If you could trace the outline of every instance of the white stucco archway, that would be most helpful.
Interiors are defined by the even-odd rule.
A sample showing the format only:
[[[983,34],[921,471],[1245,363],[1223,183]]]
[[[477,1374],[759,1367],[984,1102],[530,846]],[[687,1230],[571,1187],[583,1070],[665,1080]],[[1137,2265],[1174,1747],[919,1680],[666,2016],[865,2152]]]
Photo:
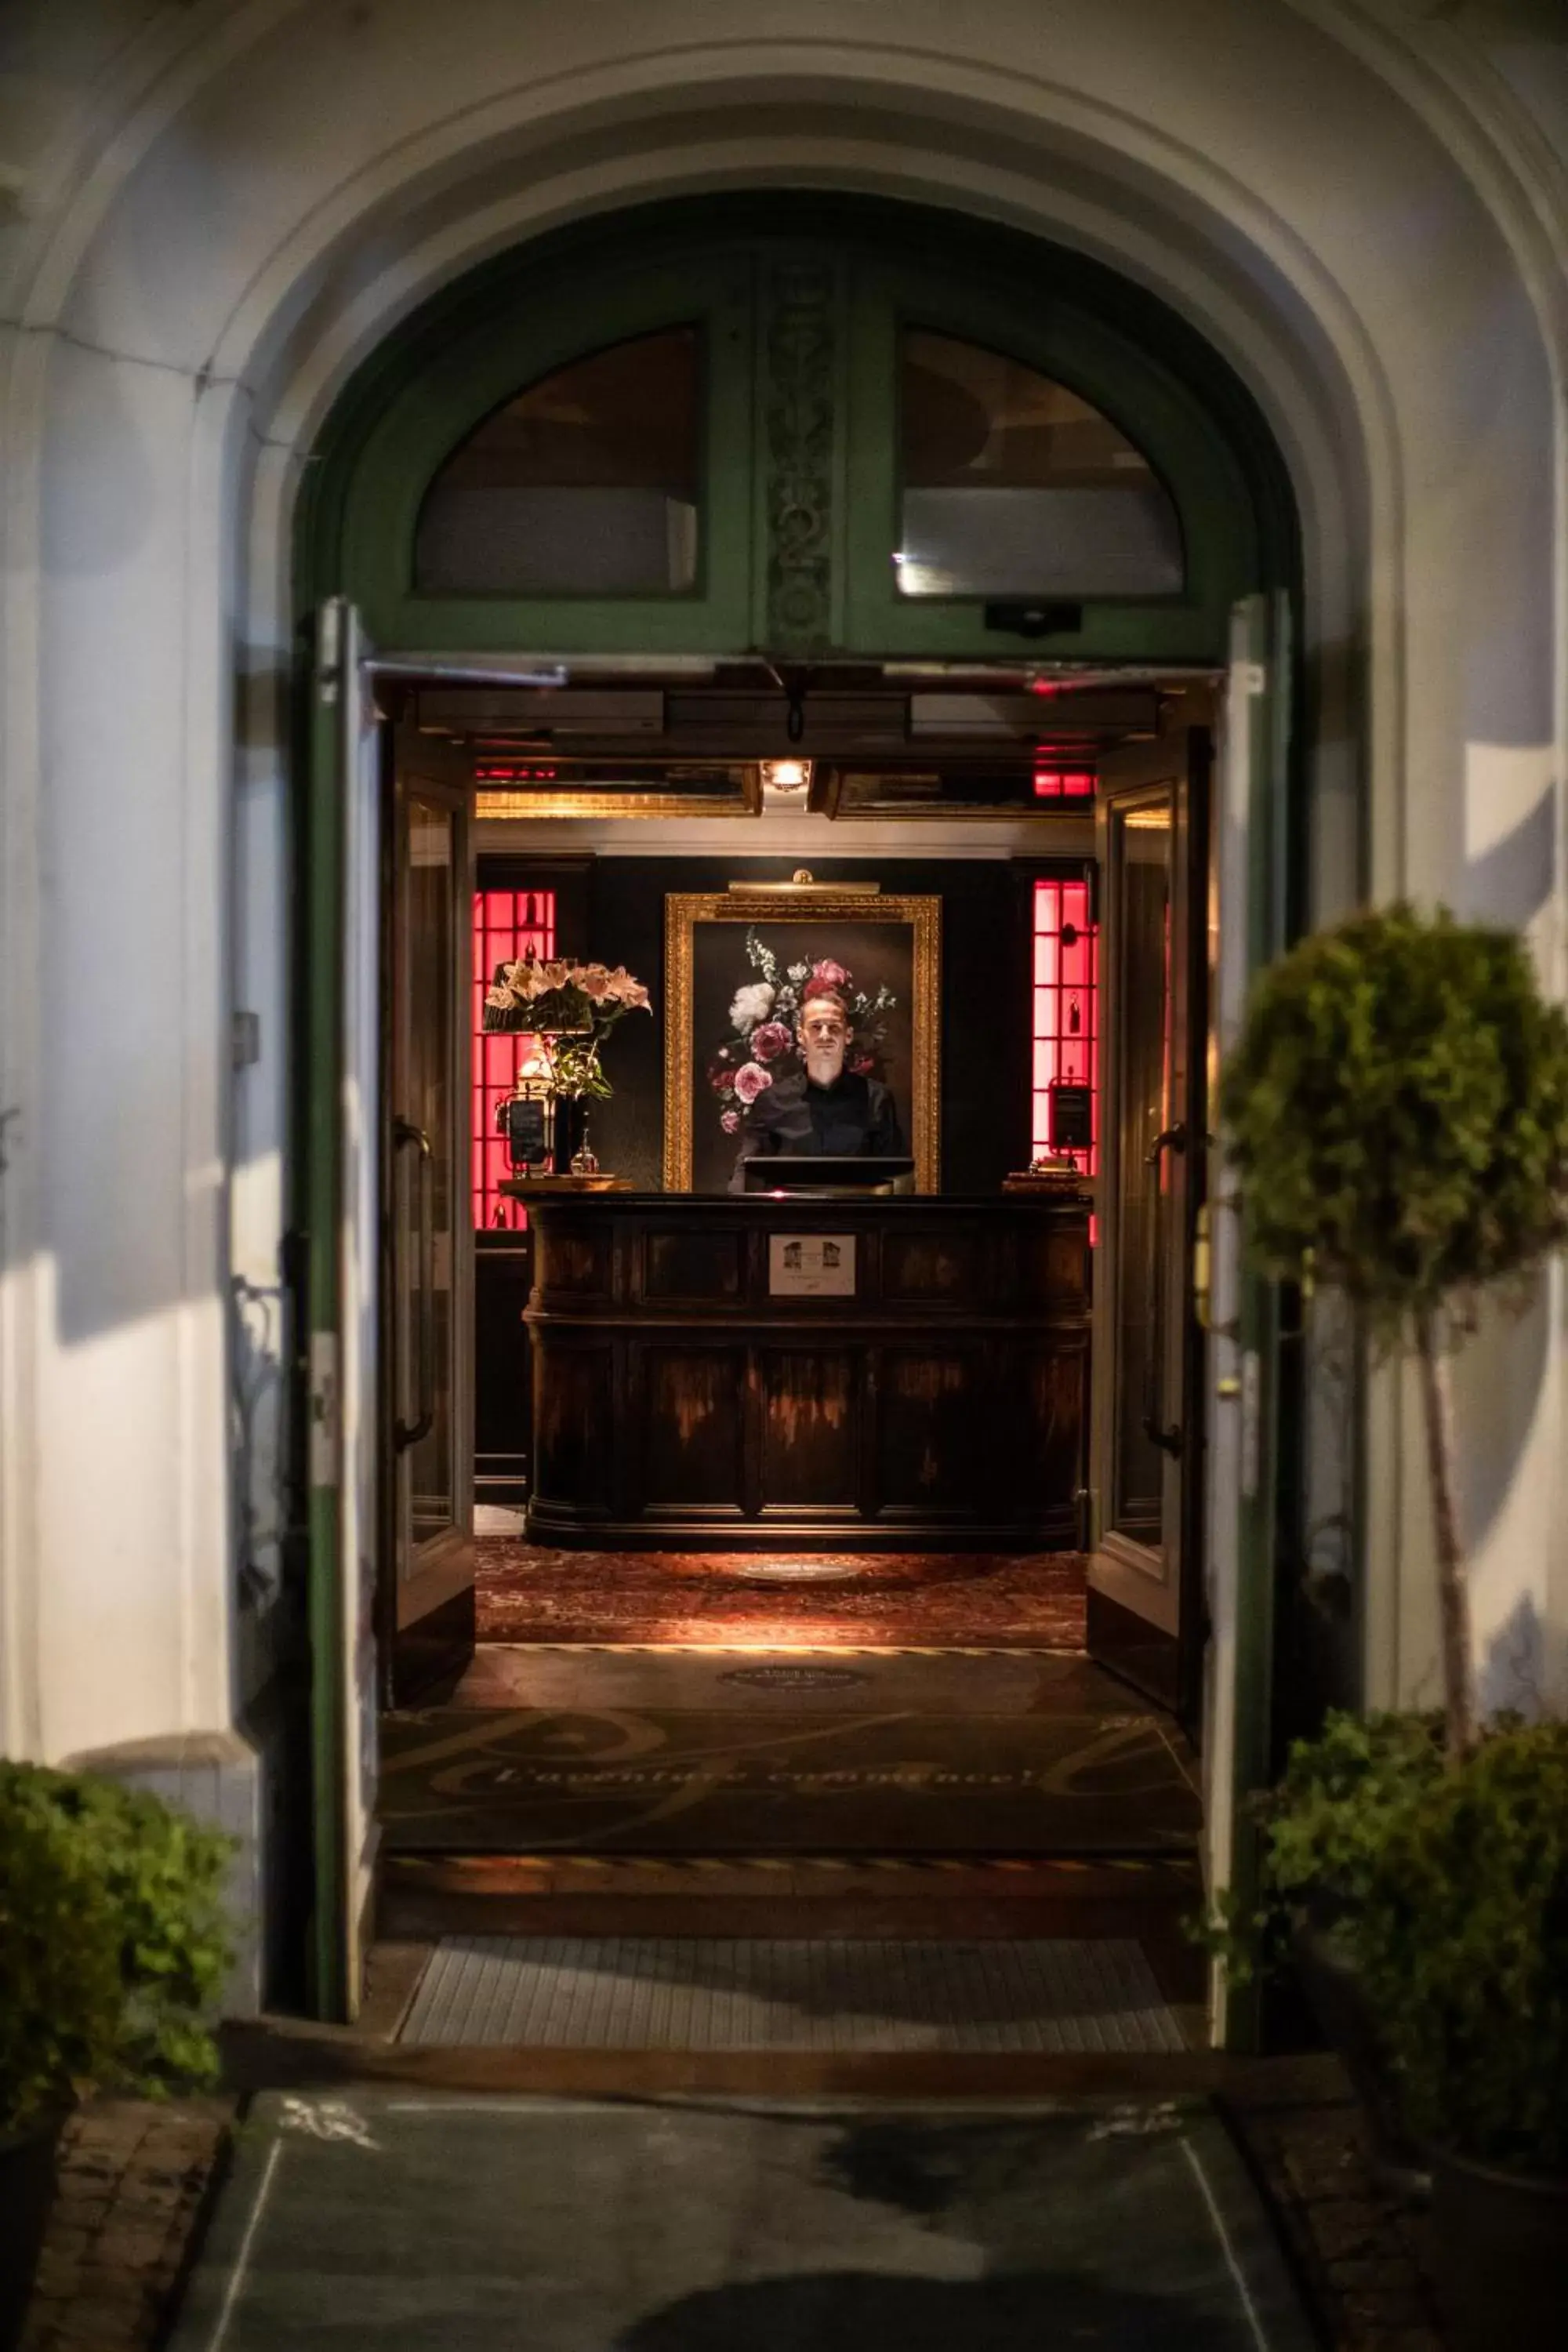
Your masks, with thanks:
[[[1255,390],[1292,472],[1305,527],[1316,901],[1405,889],[1531,925],[1561,985],[1568,527],[1564,421],[1568,194],[1550,131],[1503,78],[1511,67],[1550,104],[1521,6],[1428,26],[1408,8],[1325,0],[605,0],[590,11],[495,0],[307,7],[288,0],[175,7],[103,0],[70,46],[33,12],[37,121],[22,127],[0,258],[5,268],[4,908],[0,1096],[8,1128],[0,1362],[0,1745],[46,1756],[228,1725],[247,1667],[238,1573],[273,1574],[278,1517],[271,1373],[286,1103],[284,830],[290,519],[314,435],[336,391],[397,317],[474,261],[567,218],[665,195],[770,184],[874,191],[999,219],[1091,253],[1178,306]],[[1483,1639],[1537,1620],[1568,1643],[1568,1586],[1552,1555],[1564,1429],[1561,1315],[1555,1304],[1478,1359],[1490,1421],[1473,1485]],[[1368,1690],[1387,1699],[1419,1689],[1429,1667],[1424,1499],[1407,1405],[1392,1381],[1376,1391],[1370,1433]],[[231,1013],[260,1013],[260,1062],[230,1071]]]

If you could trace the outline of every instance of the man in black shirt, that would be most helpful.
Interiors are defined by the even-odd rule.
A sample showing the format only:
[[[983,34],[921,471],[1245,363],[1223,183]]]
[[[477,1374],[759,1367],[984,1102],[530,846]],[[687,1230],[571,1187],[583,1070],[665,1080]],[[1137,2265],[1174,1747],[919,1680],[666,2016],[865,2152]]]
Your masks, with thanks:
[[[852,1036],[845,1000],[826,987],[810,994],[801,1007],[796,1040],[805,1066],[804,1072],[780,1078],[756,1097],[730,1189],[743,1191],[745,1160],[775,1154],[855,1157],[898,1157],[906,1150],[892,1097],[887,1087],[845,1066]]]

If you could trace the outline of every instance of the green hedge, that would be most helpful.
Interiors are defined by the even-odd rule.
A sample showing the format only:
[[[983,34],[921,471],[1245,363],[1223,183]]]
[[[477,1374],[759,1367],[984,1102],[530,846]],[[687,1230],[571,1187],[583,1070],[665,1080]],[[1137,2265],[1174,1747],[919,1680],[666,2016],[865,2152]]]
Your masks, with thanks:
[[[234,1843],[148,1795],[104,1780],[0,1761],[0,2128],[98,2088],[148,2095],[213,2080],[217,2062],[210,2024],[231,1958],[221,1893]]]

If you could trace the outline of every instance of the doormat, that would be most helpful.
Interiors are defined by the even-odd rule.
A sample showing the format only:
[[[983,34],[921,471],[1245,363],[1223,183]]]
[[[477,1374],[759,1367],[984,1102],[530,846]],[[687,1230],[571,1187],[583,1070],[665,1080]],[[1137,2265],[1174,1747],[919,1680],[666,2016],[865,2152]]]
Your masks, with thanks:
[[[1180,2053],[1184,2038],[1139,1943],[1130,1938],[934,1940],[875,1937],[518,1937],[478,1936],[444,1937],[428,1965],[398,2039],[438,2046],[669,2051]]]
[[[1314,2341],[1260,2197],[1217,2118],[1202,2105],[1092,2100],[942,2105],[724,2099],[597,2102],[355,2091],[337,2099],[269,2094],[256,2101],[187,2289],[171,2352],[1028,2352],[1084,2344],[1100,2352],[1313,2352]]]
[[[769,1554],[565,1551],[494,1536],[477,1539],[477,1637],[481,1642],[644,1642],[676,1646],[742,1640],[761,1645],[983,1646],[1079,1650],[1084,1646],[1086,1561],[1081,1554],[778,1554],[776,1563]]]
[[[1192,1850],[1200,1829],[1200,1804],[1159,1717],[1144,1713],[964,1717],[900,1711],[848,1715],[769,1705],[766,1711],[430,1708],[383,1720],[380,1800],[384,1849],[393,1852],[745,1853],[1162,1853]]]

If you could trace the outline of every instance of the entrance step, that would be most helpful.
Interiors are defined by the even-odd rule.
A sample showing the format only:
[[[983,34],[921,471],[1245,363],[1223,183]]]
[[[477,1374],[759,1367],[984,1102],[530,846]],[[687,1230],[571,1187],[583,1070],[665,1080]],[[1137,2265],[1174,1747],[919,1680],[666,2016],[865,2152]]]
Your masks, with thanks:
[[[1185,2039],[1139,1944],[1131,1938],[910,1940],[882,1937],[518,1937],[471,1936],[447,1937],[435,1948],[396,2037],[404,2042],[438,2047],[699,2052],[1182,2053]]]
[[[762,1856],[440,1855],[384,1855],[379,1870],[378,1929],[384,1939],[432,1940],[451,1934],[644,1934],[777,1936],[794,1926],[809,1934],[998,1937],[1158,1935],[1177,1941],[1202,1897],[1196,1864],[1173,1859],[1100,1857]]]

